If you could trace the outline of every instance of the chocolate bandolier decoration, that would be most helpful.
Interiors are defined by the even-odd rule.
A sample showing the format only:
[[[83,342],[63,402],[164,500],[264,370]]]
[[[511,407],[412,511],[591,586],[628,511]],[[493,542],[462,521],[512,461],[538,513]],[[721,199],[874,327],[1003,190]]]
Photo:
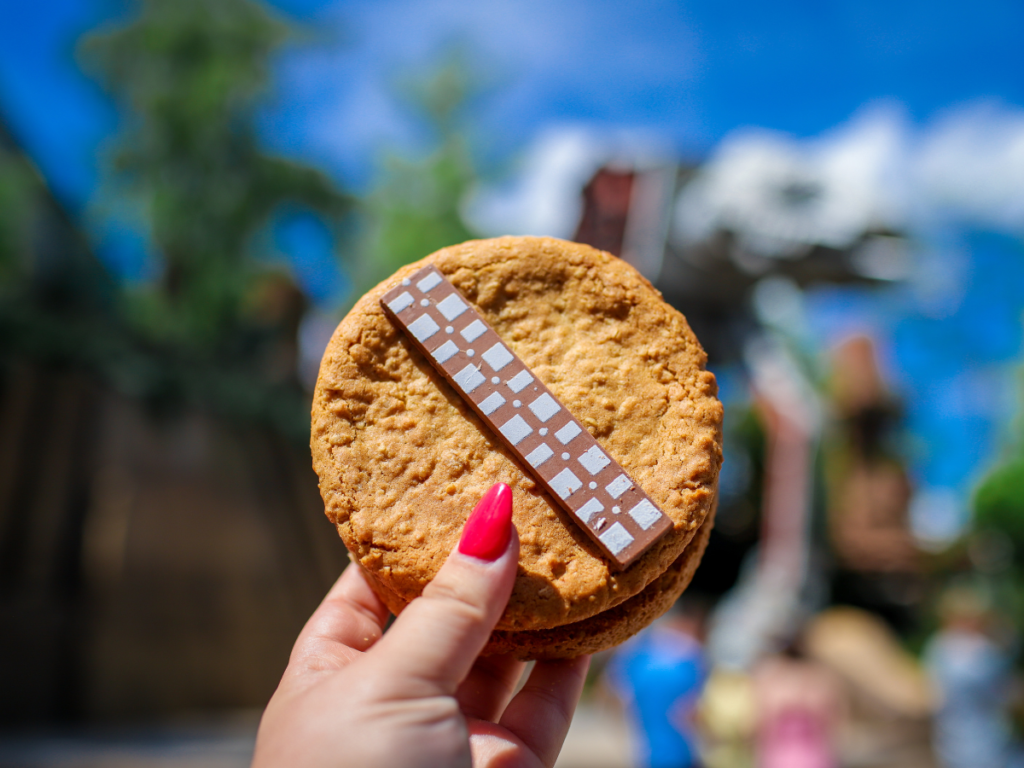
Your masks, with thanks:
[[[443,275],[434,266],[427,266],[384,295],[380,302],[389,318],[394,321],[535,478],[620,569],[628,566],[672,527],[672,523],[612,457],[606,453],[584,427],[504,343],[495,331]]]

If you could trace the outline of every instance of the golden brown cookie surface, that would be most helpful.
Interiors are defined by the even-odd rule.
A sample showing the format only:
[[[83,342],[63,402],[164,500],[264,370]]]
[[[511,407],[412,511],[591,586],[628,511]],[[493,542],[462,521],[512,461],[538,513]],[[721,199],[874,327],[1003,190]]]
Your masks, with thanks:
[[[312,451],[327,511],[349,549],[382,589],[404,603],[419,595],[456,543],[463,523],[476,501],[496,481],[513,487],[515,522],[521,538],[520,572],[500,630],[536,630],[581,621],[635,596],[676,561],[711,508],[721,459],[721,412],[713,376],[704,369],[704,354],[680,314],[665,304],[651,286],[624,262],[588,247],[544,238],[503,238],[449,247],[403,269],[361,299],[337,329],[324,356],[313,404]],[[518,356],[533,370],[674,521],[674,529],[626,571],[616,574],[572,520],[548,500],[462,400],[385,317],[378,300],[383,293],[426,262],[433,263],[476,306]]]

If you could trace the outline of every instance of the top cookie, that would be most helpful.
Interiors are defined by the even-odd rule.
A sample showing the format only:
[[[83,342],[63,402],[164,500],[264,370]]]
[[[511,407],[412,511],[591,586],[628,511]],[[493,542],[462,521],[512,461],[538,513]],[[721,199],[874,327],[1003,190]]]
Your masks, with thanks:
[[[324,356],[313,404],[312,453],[327,511],[346,544],[379,585],[405,603],[420,594],[457,542],[463,523],[476,501],[496,481],[513,487],[516,524],[521,541],[519,577],[499,629],[525,630],[548,628],[588,618],[637,594],[679,556],[712,506],[721,459],[721,410],[713,375],[704,370],[705,355],[682,317],[634,270],[619,259],[585,246],[545,238],[500,238],[447,248],[403,269],[361,299],[337,329]],[[616,572],[574,521],[544,494],[462,399],[385,316],[378,299],[426,263],[433,264],[472,302],[508,345],[672,519],[673,529],[624,572]]]

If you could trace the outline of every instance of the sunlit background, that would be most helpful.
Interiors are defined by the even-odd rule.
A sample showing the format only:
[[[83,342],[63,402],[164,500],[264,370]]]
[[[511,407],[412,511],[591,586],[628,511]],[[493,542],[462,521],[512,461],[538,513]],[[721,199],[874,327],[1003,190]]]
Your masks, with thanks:
[[[1024,609],[1024,440],[1021,375],[1024,302],[1024,5],[1013,2],[666,3],[274,0],[51,0],[0,6],[0,765],[247,765],[257,714],[273,690],[297,631],[348,558],[323,514],[306,446],[310,392],[329,333],[359,295],[401,265],[456,241],[503,234],[551,235],[591,243],[632,263],[686,315],[707,350],[726,405],[726,443],[717,526],[686,603],[660,630],[688,636],[702,670],[675,725],[708,765],[1010,766],[1023,710],[1010,685]],[[629,766],[653,749],[636,727],[646,694],[628,678],[645,651],[640,643],[599,659],[560,766]],[[784,762],[791,739],[833,762]]]

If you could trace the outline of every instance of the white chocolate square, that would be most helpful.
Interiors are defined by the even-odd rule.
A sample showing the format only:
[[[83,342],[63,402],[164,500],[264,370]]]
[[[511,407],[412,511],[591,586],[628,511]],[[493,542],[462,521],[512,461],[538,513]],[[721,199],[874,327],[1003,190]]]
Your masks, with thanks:
[[[644,531],[649,530],[658,520],[661,516],[660,512],[648,499],[644,499],[627,512]]]
[[[489,416],[492,413],[506,402],[505,398],[497,392],[493,392],[478,405],[484,414]]]
[[[592,498],[579,508],[576,513],[580,520],[584,523],[588,523],[593,515],[604,510],[603,504],[596,498]]]
[[[498,430],[515,446],[534,431],[521,416],[516,415],[502,426]]]
[[[528,463],[535,468],[540,466],[554,455],[553,450],[547,444],[543,443],[525,457]]]
[[[440,330],[438,324],[428,315],[424,314],[411,323],[408,328],[415,338],[422,343]]]
[[[465,393],[470,393],[486,380],[485,378],[475,366],[471,364],[465,367],[457,374],[452,378]]]
[[[555,433],[556,438],[564,445],[568,444],[583,431],[581,428],[575,421],[570,421]]]
[[[566,499],[574,492],[582,487],[582,481],[566,467],[553,478],[549,482],[552,488],[562,499]]]
[[[417,282],[417,287],[421,292],[426,293],[430,291],[442,282],[442,278],[436,272],[432,272]]]
[[[513,392],[518,394],[520,392],[527,386],[534,381],[533,376],[526,370],[522,370],[506,382],[506,384]]]
[[[413,296],[407,291],[405,291],[389,303],[388,306],[396,315],[413,304],[414,300]]]
[[[617,499],[630,488],[634,485],[627,475],[621,474],[606,486],[606,490],[613,499]]]
[[[542,423],[546,422],[562,408],[555,399],[551,397],[548,393],[544,393],[534,401],[530,403],[528,407]]]
[[[474,341],[486,332],[486,327],[483,322],[478,319],[460,331],[460,333],[466,341],[471,343]]]
[[[578,461],[589,471],[591,475],[596,475],[611,463],[610,459],[596,444],[583,454],[578,457]]]
[[[437,304],[437,308],[448,321],[452,321],[458,317],[469,308],[456,294],[451,294]]]
[[[456,344],[450,340],[449,340],[430,353],[438,362],[442,364],[458,353],[459,350]]]
[[[599,539],[614,555],[618,555],[630,545],[634,540],[633,536],[620,523],[616,522],[605,532],[598,537]]]
[[[498,372],[515,358],[501,343],[497,343],[482,354],[482,358],[486,361],[495,372]]]

